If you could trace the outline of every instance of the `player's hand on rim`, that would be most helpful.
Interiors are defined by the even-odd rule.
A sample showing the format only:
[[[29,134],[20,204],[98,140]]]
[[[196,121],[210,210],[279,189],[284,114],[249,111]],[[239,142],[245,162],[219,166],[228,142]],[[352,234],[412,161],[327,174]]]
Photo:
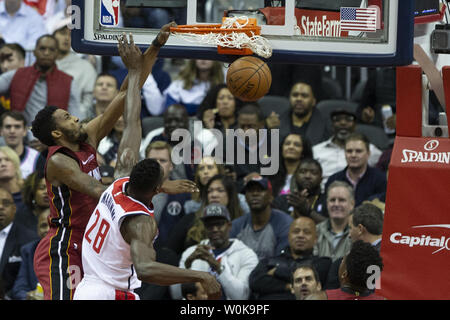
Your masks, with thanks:
[[[167,41],[170,35],[170,27],[175,27],[178,25],[173,21],[161,27],[161,29],[157,36],[157,39],[161,46],[163,46]]]

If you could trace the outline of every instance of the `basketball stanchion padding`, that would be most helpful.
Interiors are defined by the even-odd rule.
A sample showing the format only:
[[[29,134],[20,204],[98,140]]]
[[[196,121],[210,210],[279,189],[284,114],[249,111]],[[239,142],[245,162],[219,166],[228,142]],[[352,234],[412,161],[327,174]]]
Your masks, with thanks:
[[[397,133],[390,162],[381,250],[384,266],[381,276],[380,286],[376,292],[390,300],[450,300],[450,275],[449,271],[450,243],[450,203],[448,193],[450,189],[450,138],[422,137],[421,129],[422,125],[422,68],[415,66],[397,68],[397,94]],[[444,79],[444,88],[450,91],[450,83]]]

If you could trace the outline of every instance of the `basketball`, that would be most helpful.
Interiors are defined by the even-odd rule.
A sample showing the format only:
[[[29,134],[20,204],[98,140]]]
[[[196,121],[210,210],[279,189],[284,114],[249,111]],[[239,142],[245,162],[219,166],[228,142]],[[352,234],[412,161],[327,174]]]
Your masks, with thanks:
[[[255,101],[267,94],[271,86],[272,78],[270,70],[266,63],[260,59],[252,56],[245,56],[234,61],[230,66],[227,72],[226,80],[228,88],[233,95],[239,99],[245,101]]]

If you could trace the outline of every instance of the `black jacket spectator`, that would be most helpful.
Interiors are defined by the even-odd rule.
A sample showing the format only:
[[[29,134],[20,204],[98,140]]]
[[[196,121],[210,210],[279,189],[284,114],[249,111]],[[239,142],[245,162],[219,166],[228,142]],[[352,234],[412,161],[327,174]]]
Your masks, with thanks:
[[[331,263],[331,259],[328,257],[320,257],[311,255],[296,259],[293,258],[290,252],[290,248],[288,247],[282,251],[280,255],[270,258],[262,259],[251,274],[249,279],[250,287],[255,298],[259,300],[295,300],[295,296],[292,294],[288,285],[291,283],[291,276],[297,264],[307,262],[312,263],[319,273],[320,281],[323,287],[325,285]],[[276,267],[276,268],[273,276],[268,275],[268,271]]]

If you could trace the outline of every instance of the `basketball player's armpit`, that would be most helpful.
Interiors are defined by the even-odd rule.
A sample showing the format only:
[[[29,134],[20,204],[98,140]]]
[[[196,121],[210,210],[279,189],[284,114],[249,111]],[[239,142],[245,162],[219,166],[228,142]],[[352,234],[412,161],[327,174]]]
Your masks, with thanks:
[[[50,183],[55,186],[66,185],[71,189],[88,195],[98,200],[103,192],[107,187],[100,182],[89,175],[81,171],[78,163],[73,159],[61,153],[57,153],[49,159],[47,166],[47,177]]]

